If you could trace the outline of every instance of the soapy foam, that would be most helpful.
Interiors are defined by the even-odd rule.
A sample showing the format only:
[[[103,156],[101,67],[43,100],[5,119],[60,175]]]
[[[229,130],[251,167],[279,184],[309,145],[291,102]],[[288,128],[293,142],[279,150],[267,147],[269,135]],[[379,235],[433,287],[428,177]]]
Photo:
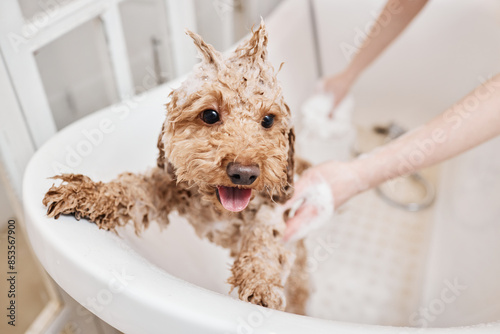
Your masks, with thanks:
[[[334,110],[333,117],[328,116],[334,105],[335,99],[333,95],[324,93],[318,93],[304,102],[301,109],[304,125],[307,132],[311,132],[323,139],[334,137],[340,137],[344,135],[352,128],[351,121],[351,117],[353,106],[353,100],[351,96],[346,97]]]
[[[334,109],[333,118],[329,116],[334,104],[334,97],[330,94],[320,93],[311,97],[303,103],[299,117],[302,121],[299,119],[297,124],[301,124],[300,133],[297,137],[297,150],[300,155],[314,164],[318,164],[330,160],[336,160],[345,161],[351,159],[351,150],[355,137],[355,129],[351,121],[354,105],[352,96],[348,96]]]
[[[301,225],[300,229],[289,239],[289,242],[293,242],[305,238],[311,231],[319,228],[332,220],[332,216],[334,211],[334,200],[330,188],[326,182],[320,182],[311,185],[304,190],[300,198],[292,206],[289,216],[293,217],[300,206],[305,205],[313,205],[316,211],[316,216],[309,219],[305,223]]]

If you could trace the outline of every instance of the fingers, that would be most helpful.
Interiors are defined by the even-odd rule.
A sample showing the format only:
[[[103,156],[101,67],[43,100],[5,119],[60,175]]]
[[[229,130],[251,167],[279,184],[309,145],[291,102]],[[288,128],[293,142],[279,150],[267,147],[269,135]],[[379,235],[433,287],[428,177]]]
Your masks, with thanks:
[[[328,114],[328,118],[332,119],[334,116],[337,108],[345,98],[345,93],[343,94],[338,94],[334,95],[333,104]]]
[[[304,190],[310,183],[308,180],[307,173],[304,173],[296,183],[295,181],[294,187],[294,191],[292,196],[283,206],[284,210],[289,209],[293,206],[296,201],[300,199],[302,195]]]
[[[317,166],[316,166],[307,170],[301,175],[299,179],[294,185],[294,192],[292,196],[283,206],[284,209],[292,208],[296,201],[297,201],[304,197],[304,193],[308,187],[322,183],[326,182],[320,171]]]
[[[335,109],[336,106],[334,105],[331,110],[330,110],[328,114],[328,118],[331,119],[334,117]]]
[[[292,217],[287,222],[284,239],[286,242],[291,239],[295,240],[306,236],[307,232],[313,229],[318,228],[329,220],[334,210],[333,195],[329,184],[323,176],[321,164],[308,170],[303,174],[296,184],[294,196],[284,205],[284,209],[290,209]]]
[[[291,238],[296,237],[297,232],[306,224],[312,220],[317,214],[317,209],[315,206],[306,204],[298,209],[295,215],[286,222],[286,227],[284,235],[284,240],[288,242]]]
[[[349,79],[342,73],[338,73],[338,74],[330,76],[325,77],[321,79],[317,86],[317,91],[324,94],[331,94],[333,97],[333,102],[331,108],[326,115],[329,119],[333,118],[337,107],[341,104],[345,97],[348,93],[351,85]]]
[[[329,110],[328,117],[329,119],[333,119],[336,110],[338,105],[340,104],[343,99],[343,97],[341,96],[339,97],[335,96],[333,100],[333,103],[331,109]]]

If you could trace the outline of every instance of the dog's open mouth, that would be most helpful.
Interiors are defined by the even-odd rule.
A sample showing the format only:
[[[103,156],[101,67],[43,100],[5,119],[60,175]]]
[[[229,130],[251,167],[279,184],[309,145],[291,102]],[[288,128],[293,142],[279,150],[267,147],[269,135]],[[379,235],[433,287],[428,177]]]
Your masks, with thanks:
[[[229,211],[235,212],[239,212],[243,210],[247,207],[251,197],[252,193],[252,189],[244,189],[235,187],[217,186],[217,190],[218,198],[225,209]]]

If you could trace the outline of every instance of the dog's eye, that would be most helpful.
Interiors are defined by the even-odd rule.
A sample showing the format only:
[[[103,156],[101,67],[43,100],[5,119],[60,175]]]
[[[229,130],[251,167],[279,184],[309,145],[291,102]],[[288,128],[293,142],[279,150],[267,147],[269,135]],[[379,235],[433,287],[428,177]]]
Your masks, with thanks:
[[[206,110],[204,110],[201,115],[201,119],[206,123],[208,124],[212,124],[217,123],[220,119],[219,114],[217,111],[210,109]]]
[[[266,115],[262,120],[261,125],[265,128],[270,128],[274,123],[274,115]]]

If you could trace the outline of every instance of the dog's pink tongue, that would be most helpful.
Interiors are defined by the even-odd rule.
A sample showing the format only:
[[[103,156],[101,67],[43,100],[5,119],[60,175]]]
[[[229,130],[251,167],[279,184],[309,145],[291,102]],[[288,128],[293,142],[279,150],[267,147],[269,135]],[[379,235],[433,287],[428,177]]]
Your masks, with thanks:
[[[244,210],[247,206],[250,200],[251,195],[252,191],[251,189],[242,189],[231,187],[219,186],[218,189],[221,203],[226,210],[234,212],[238,212]]]

